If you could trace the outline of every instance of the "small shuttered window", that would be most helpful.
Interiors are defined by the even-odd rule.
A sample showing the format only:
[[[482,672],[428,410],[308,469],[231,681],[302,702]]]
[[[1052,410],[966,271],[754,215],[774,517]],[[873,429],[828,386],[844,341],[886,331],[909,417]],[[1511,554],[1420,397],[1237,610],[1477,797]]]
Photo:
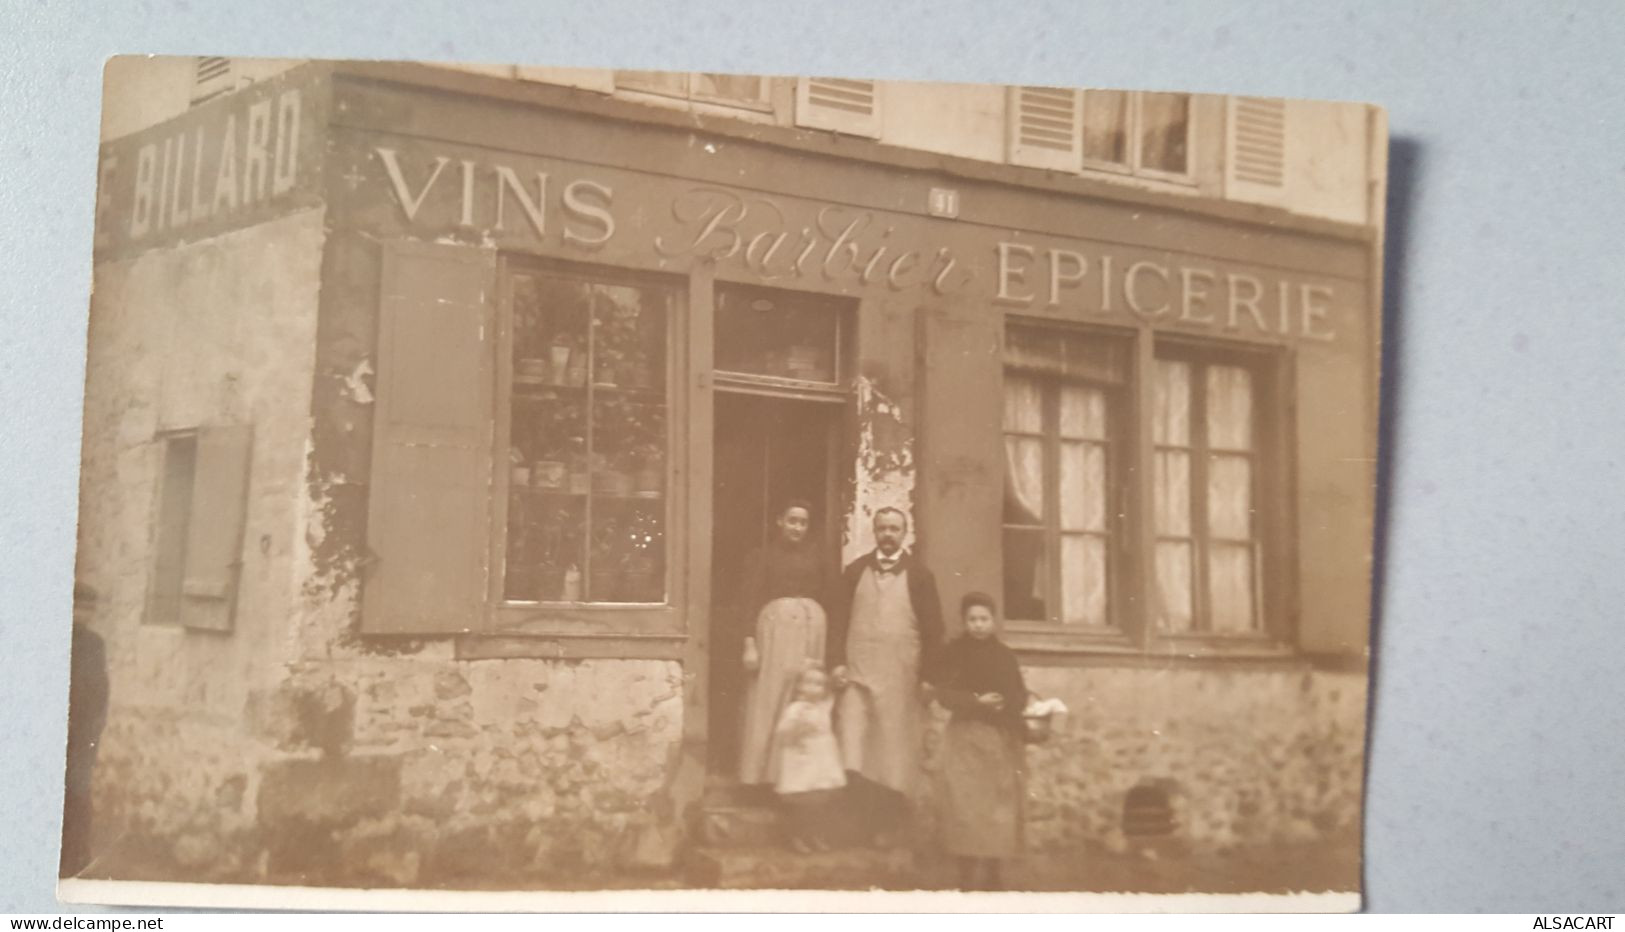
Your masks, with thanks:
[[[214,631],[229,631],[233,627],[247,507],[253,429],[241,425],[205,428],[168,435],[163,442],[163,462],[148,621]]]
[[[1037,87],[1013,87],[1011,91],[1009,130],[1010,161],[1015,164],[1048,169],[1075,171],[1079,168],[1081,156],[1081,93],[1073,89]]]
[[[802,78],[798,80],[797,95],[796,124],[803,127],[829,130],[874,138],[879,136],[879,100],[876,82],[834,78]]]
[[[1275,204],[1283,200],[1285,191],[1286,104],[1284,100],[1271,98],[1236,97],[1229,100],[1229,125],[1226,174],[1230,197]]]
[[[367,539],[370,552],[364,574],[363,631],[384,634],[445,634],[476,629],[484,616],[488,581],[493,433],[492,393],[495,335],[490,296],[494,287],[494,255],[471,247],[395,243],[386,248],[383,265]]]
[[[198,104],[235,88],[235,77],[232,59],[224,57],[199,57],[196,61],[196,70],[191,99],[191,104]]]

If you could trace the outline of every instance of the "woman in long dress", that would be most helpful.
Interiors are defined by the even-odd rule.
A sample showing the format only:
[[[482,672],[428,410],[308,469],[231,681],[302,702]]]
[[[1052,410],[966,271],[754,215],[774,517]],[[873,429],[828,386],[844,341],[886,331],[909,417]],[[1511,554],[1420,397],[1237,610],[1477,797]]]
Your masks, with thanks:
[[[965,633],[943,649],[934,696],[952,715],[945,732],[941,776],[943,846],[959,860],[962,889],[1001,889],[1001,862],[1018,855],[1023,844],[1023,710],[1026,703],[1026,689],[1016,657],[996,636],[996,606],[991,596],[971,592],[962,602]]]
[[[772,543],[750,555],[743,568],[739,604],[752,623],[747,628],[742,657],[746,678],[738,779],[745,784],[769,784],[777,781],[776,765],[770,753],[775,726],[800,674],[812,663],[821,662],[825,653],[826,617],[825,606],[832,579],[831,568],[810,536],[811,506],[800,500],[786,503],[775,520],[778,533]]]

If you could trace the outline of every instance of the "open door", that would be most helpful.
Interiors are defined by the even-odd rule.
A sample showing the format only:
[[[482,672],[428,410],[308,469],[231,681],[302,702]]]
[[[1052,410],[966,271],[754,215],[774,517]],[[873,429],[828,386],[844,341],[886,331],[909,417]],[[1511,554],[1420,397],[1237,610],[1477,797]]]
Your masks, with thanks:
[[[836,465],[839,454],[839,405],[825,401],[796,399],[718,390],[714,418],[711,675],[708,702],[708,770],[718,782],[730,782],[736,772],[744,683],[741,659],[743,640],[754,623],[749,608],[738,604],[739,570],[749,553],[770,540],[777,509],[789,499],[806,499],[814,508],[812,533],[836,566],[840,551],[840,501]]]

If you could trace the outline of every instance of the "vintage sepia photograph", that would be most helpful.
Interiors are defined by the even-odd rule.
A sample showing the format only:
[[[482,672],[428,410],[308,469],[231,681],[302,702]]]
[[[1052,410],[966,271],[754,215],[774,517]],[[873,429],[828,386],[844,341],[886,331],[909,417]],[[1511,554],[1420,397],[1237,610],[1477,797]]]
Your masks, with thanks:
[[[120,883],[418,891],[717,891],[817,891],[969,893],[1303,895],[1302,909],[1359,908],[1378,410],[1386,118],[1376,106],[1201,93],[511,66],[126,56],[106,64],[85,393],[61,892],[103,899]]]

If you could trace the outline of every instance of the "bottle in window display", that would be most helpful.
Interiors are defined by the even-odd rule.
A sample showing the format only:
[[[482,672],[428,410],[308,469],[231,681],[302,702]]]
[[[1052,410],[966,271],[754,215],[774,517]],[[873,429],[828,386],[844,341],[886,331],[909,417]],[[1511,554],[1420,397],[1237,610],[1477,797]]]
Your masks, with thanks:
[[[568,490],[572,495],[586,495],[590,489],[591,479],[590,465],[586,447],[585,437],[575,436],[569,440],[568,467],[569,471]]]
[[[566,561],[570,548],[565,538],[565,528],[569,527],[574,518],[567,507],[555,507],[548,510],[540,531],[540,541],[537,579],[540,601],[557,601],[567,598],[568,583],[567,578],[569,568]]]
[[[562,601],[569,602],[582,602],[582,577],[580,569],[576,564],[572,563],[564,571],[562,586]]]
[[[562,333],[555,336],[549,349],[548,372],[548,382],[553,385],[564,386],[569,384],[569,369],[573,351],[570,339]]]
[[[523,451],[516,446],[510,448],[510,483],[513,487],[521,488],[530,484],[530,470]]]
[[[565,383],[568,387],[579,388],[585,387],[587,380],[586,348],[577,341],[572,347],[571,355],[566,372]]]
[[[607,515],[596,521],[592,566],[588,589],[589,598],[594,602],[616,601],[620,599],[627,550],[625,533],[614,516]]]
[[[592,381],[595,387],[616,388],[622,354],[613,337],[613,328],[605,325],[603,320],[595,318],[593,322],[594,328],[594,336],[592,352]]]
[[[656,443],[643,443],[636,449],[637,467],[633,481],[634,494],[644,497],[658,497],[663,489],[663,449]]]

